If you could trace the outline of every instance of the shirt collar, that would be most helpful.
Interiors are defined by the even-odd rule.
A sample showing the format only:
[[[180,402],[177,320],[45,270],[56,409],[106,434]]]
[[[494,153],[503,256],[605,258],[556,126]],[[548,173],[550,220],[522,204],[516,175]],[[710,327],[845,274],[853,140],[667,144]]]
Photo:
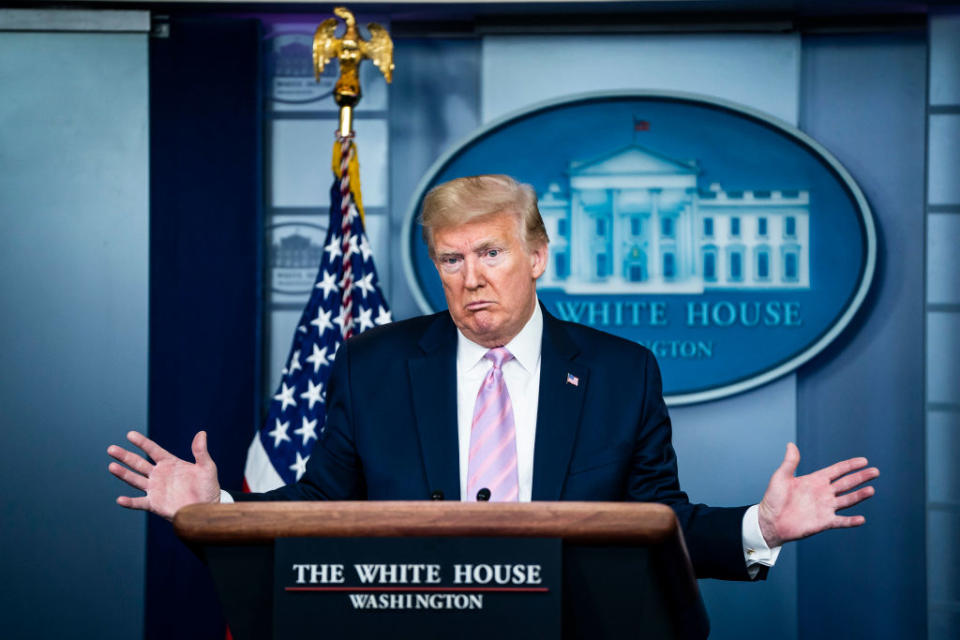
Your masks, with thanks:
[[[543,331],[543,315],[537,300],[532,316],[517,335],[504,347],[513,355],[515,360],[528,372],[534,372],[538,361],[540,357]],[[469,371],[479,364],[489,349],[466,338],[458,328],[457,368],[461,374]]]

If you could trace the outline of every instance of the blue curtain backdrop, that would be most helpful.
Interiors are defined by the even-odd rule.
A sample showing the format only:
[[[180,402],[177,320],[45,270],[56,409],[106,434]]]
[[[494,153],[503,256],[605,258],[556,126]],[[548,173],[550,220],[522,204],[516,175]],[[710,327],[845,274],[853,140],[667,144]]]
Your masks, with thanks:
[[[262,83],[259,21],[193,18],[172,20],[168,36],[150,39],[150,213],[149,435],[178,456],[191,460],[190,443],[196,430],[207,429],[210,452],[217,463],[222,487],[240,489],[246,450],[259,418],[262,239]],[[223,638],[224,624],[208,570],[176,537],[170,524],[151,515],[148,525],[145,638]]]

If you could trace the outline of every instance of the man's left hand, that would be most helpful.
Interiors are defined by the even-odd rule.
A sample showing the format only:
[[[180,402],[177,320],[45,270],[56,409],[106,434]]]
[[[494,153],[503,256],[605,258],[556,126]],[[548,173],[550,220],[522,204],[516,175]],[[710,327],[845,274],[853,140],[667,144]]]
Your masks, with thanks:
[[[760,529],[768,545],[772,548],[793,540],[807,537],[828,529],[860,526],[866,521],[863,516],[838,516],[837,511],[853,506],[875,494],[874,486],[867,486],[851,491],[856,487],[879,476],[879,470],[874,467],[866,468],[868,459],[861,457],[848,459],[804,476],[794,477],[800,458],[799,451],[793,443],[788,443],[785,457],[779,468],[774,472],[760,505],[758,514]]]

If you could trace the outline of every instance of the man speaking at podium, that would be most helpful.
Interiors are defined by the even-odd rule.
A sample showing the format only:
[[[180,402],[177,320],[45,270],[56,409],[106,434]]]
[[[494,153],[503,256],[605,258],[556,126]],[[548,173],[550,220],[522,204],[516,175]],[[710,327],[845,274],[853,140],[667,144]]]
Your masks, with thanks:
[[[220,489],[215,465],[207,451],[205,432],[197,433],[192,445],[196,463],[180,460],[137,431],[127,435],[151,460],[115,445],[109,449],[112,473],[147,495],[116,499],[124,507],[146,510],[170,519],[182,505],[240,500],[413,500],[428,499],[514,501],[547,500],[657,501],[674,508],[698,578],[749,579],[765,576],[783,543],[833,528],[862,525],[864,517],[836,515],[874,494],[873,486],[860,486],[879,475],[862,457],[845,460],[805,476],[794,477],[800,454],[791,442],[759,505],[723,509],[689,502],[679,486],[676,460],[658,367],[652,354],[642,346],[550,315],[537,303],[536,282],[546,268],[548,239],[532,188],[503,175],[463,177],[437,186],[425,198],[421,220],[424,236],[443,286],[448,311],[375,328],[345,343],[338,353],[328,387],[326,427],[299,482],[262,494],[228,493]]]

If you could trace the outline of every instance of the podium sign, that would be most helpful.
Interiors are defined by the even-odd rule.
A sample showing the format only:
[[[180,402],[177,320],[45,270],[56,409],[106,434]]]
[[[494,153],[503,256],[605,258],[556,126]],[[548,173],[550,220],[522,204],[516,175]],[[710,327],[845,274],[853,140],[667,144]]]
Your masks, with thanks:
[[[446,538],[280,538],[275,541],[273,631],[276,640],[310,637],[456,637],[466,639],[561,638],[562,545],[560,539]]]
[[[178,536],[199,550],[209,566],[234,638],[243,640],[319,637],[364,639],[370,637],[555,638],[574,640],[614,640],[630,637],[703,640],[709,634],[709,624],[673,509],[661,504],[581,502],[494,503],[395,501],[307,503],[291,502],[185,506],[173,521]]]

